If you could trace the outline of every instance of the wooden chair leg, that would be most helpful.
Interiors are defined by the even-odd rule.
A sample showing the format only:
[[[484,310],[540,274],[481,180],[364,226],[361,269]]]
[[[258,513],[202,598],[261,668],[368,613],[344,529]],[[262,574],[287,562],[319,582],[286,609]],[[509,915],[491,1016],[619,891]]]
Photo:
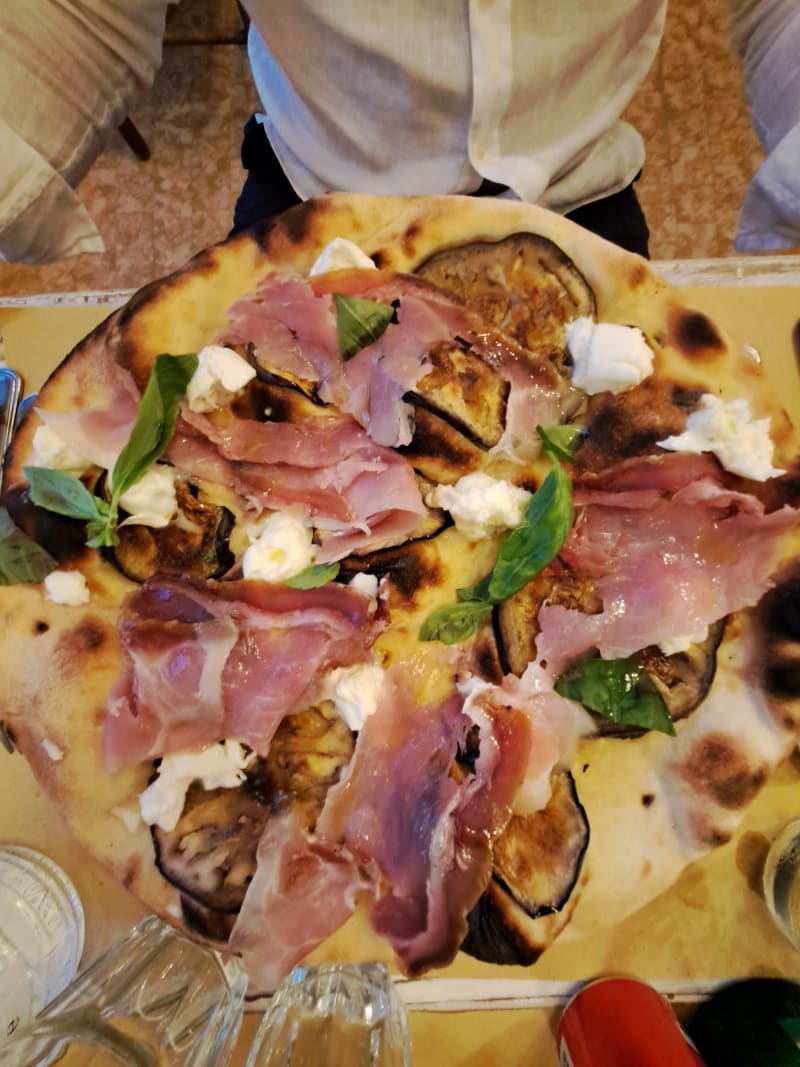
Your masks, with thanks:
[[[151,155],[149,147],[130,117],[126,116],[119,128],[119,132],[137,158],[142,161],[148,161]]]

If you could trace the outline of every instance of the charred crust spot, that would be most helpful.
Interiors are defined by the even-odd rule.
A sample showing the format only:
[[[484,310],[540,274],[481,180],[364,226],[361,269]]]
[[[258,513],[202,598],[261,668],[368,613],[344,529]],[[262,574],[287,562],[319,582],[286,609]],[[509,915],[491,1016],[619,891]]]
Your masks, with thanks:
[[[93,652],[103,647],[106,639],[106,632],[102,624],[96,619],[89,617],[85,617],[70,630],[65,632],[59,643],[60,650],[71,657]]]
[[[696,815],[690,819],[690,828],[693,836],[699,845],[712,849],[725,845],[731,838],[731,834],[718,828],[703,816]]]
[[[296,244],[305,241],[310,234],[315,220],[325,209],[320,202],[306,201],[289,209],[280,216],[279,225],[291,242]]]
[[[766,690],[773,698],[782,699],[791,699],[800,697],[800,660],[794,662],[790,661],[772,665],[767,668],[764,675],[764,682]],[[793,725],[795,720],[791,718],[786,720]]]
[[[800,643],[800,563],[790,574],[763,597],[760,607],[760,613],[766,638],[771,639],[787,640]]]
[[[651,807],[655,800],[655,795],[650,793],[646,794],[642,794],[641,801],[643,807],[647,808]]]
[[[380,578],[388,577],[399,597],[412,602],[418,591],[428,586],[434,587],[441,583],[441,570],[439,562],[435,554],[427,552],[425,543],[417,543],[384,550],[373,554],[361,569]]]
[[[478,638],[474,649],[476,669],[480,676],[486,680],[498,685],[502,682],[505,671],[501,662],[496,642],[492,636],[484,633]]]
[[[722,352],[725,348],[724,342],[713,322],[703,312],[675,309],[670,316],[671,335],[675,345],[688,357],[698,357]]]
[[[645,283],[649,276],[649,271],[647,267],[644,263],[637,262],[629,271],[628,283],[631,288],[637,288]]]
[[[138,878],[141,870],[141,858],[137,855],[132,855],[127,862],[120,879],[126,889],[130,889]]]
[[[46,633],[49,631],[50,627],[49,623],[44,620],[37,620],[33,626],[33,633],[36,635],[41,635]]]
[[[404,251],[409,257],[413,258],[416,240],[422,231],[422,224],[418,221],[413,221],[407,228],[401,239]]]
[[[764,784],[767,778],[767,770],[763,765],[757,768],[752,766],[747,755],[737,748],[731,739],[723,734],[717,733],[706,736],[697,741],[680,773],[695,792],[708,796],[719,806],[728,810],[737,810],[746,806]]]
[[[385,252],[378,250],[370,256],[378,270],[382,270],[386,268],[390,265],[390,261]]]

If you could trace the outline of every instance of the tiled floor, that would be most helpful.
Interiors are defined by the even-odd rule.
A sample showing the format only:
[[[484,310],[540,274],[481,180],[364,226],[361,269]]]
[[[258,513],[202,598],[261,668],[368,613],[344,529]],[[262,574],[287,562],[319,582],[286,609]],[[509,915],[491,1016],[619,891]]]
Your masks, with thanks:
[[[242,125],[256,105],[245,49],[241,44],[170,44],[165,49],[164,62],[153,89],[131,113],[152,148],[151,161],[137,162],[116,134],[79,189],[107,244],[106,254],[77,256],[39,267],[0,264],[0,295],[136,287],[171,270],[199,249],[226,236],[234,202],[243,179],[238,153]],[[731,255],[738,210],[747,182],[761,159],[758,144],[750,126],[738,60],[728,49],[726,0],[672,0],[664,42],[651,72],[626,115],[641,131],[647,143],[647,162],[638,189],[651,229],[651,252],[654,258],[699,258]],[[185,0],[171,12],[167,41],[240,37],[241,26],[233,0]]]

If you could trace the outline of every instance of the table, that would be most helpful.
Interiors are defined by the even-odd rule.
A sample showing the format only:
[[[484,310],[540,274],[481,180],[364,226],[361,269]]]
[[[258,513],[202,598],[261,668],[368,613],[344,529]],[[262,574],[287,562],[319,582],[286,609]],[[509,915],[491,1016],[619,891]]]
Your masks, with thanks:
[[[409,1007],[416,1065],[423,1067],[446,1064],[456,1067],[557,1067],[557,1055],[552,1032],[564,1001],[584,979],[604,973],[627,973],[651,980],[670,996],[680,1014],[717,982],[733,976],[770,974],[800,978],[800,956],[774,927],[761,896],[759,877],[768,840],[800,809],[800,753],[786,760],[752,806],[734,840],[686,870],[675,887],[618,925],[610,914],[608,928],[590,939],[562,937],[532,968],[497,969],[460,957],[443,977],[402,986]],[[789,412],[800,423],[800,380],[791,351],[790,332],[800,313],[800,256],[755,259],[656,264],[657,271],[686,287],[686,298],[741,340],[757,349]],[[143,907],[73,844],[20,757],[0,754],[0,839],[42,849],[63,865],[76,884],[87,914],[86,964],[146,913]],[[29,391],[38,388],[49,369],[95,324],[128,297],[126,293],[0,299],[0,328],[8,361],[24,374]],[[240,1045],[240,1060],[259,1019],[255,1013],[247,1017]]]

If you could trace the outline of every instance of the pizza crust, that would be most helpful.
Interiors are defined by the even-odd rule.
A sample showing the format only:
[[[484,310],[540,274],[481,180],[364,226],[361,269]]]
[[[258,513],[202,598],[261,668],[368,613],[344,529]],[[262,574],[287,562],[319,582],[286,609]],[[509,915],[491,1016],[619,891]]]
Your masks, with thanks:
[[[598,319],[639,326],[655,351],[655,375],[729,398],[747,395],[754,415],[771,417],[777,462],[789,465],[798,449],[789,418],[771,394],[760,368],[728,336],[655,275],[646,262],[537,207],[519,203],[467,198],[384,198],[333,194],[294,208],[256,232],[245,233],[200,254],[182,270],[143,289],[77,347],[41,390],[39,404],[59,412],[109,402],[109,361],[130,372],[141,389],[157,354],[195,351],[225,332],[227,308],[278,269],[304,274],[334,236],[355,241],[380,267],[411,272],[437,252],[528,231],[550,239],[572,259],[595,293]],[[729,622],[710,696],[674,739],[652,733],[633,741],[593,740],[582,744],[574,769],[579,795],[588,813],[592,833],[574,914],[564,937],[582,936],[632,912],[669,887],[691,860],[730,837],[747,803],[796,741],[799,716],[764,693],[762,631],[757,612],[743,612]],[[108,776],[102,762],[102,724],[107,696],[123,665],[115,627],[118,604],[135,587],[97,553],[87,552],[73,561],[87,577],[92,594],[89,606],[70,608],[46,602],[40,586],[0,587],[0,672],[5,680],[0,715],[42,785],[80,842],[154,911],[187,930],[179,894],[154,867],[149,829],[128,829],[120,814],[134,806],[150,775],[149,764]],[[316,957],[385,958],[388,952],[354,919]],[[26,417],[5,469],[10,491],[23,485],[22,467],[29,461],[36,416]],[[731,698],[736,700],[737,725],[731,726]],[[401,626],[386,646],[403,639]]]

